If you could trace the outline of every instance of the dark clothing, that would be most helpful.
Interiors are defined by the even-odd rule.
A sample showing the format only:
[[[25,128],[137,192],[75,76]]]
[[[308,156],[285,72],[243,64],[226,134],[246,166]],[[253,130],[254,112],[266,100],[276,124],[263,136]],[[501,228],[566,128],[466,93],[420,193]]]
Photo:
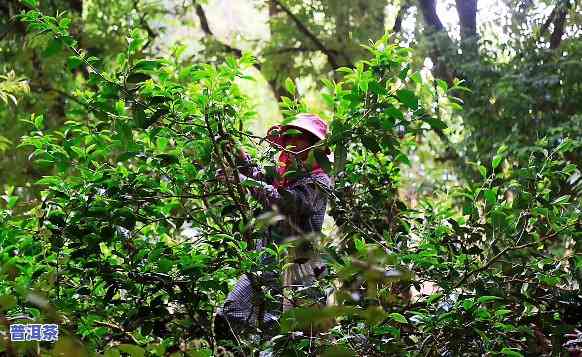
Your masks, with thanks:
[[[321,300],[325,298],[305,288],[313,285],[318,277],[324,273],[325,267],[316,250],[318,234],[322,228],[327,202],[327,192],[331,185],[329,176],[321,172],[314,174],[310,173],[299,178],[285,188],[278,188],[265,182],[265,176],[259,167],[252,165],[247,157],[245,168],[240,171],[247,177],[259,181],[260,185],[250,188],[250,192],[263,206],[267,210],[276,210],[285,217],[269,228],[264,239],[256,244],[259,251],[271,243],[280,244],[284,242],[293,241],[292,247],[288,250],[287,267],[283,273],[283,286],[281,286],[279,274],[273,271],[265,272],[258,278],[254,273],[251,277],[247,274],[241,277],[217,314],[227,320],[231,328],[235,329],[256,326],[258,311],[258,290],[252,286],[250,277],[258,284],[263,286],[262,291],[269,290],[272,296],[280,295],[283,287],[291,291],[301,290],[308,298]],[[269,306],[263,310],[263,326],[270,329],[275,326],[281,309],[280,301],[278,306]],[[283,305],[283,310],[293,307],[293,299],[285,298]],[[263,260],[264,264],[272,263],[272,259]]]
[[[321,231],[325,214],[327,199],[324,191],[330,188],[330,179],[328,175],[322,172],[314,175],[309,173],[299,178],[286,188],[278,188],[267,183],[264,174],[259,167],[251,164],[250,159],[247,158],[246,166],[240,171],[246,176],[260,182],[261,187],[254,187],[250,189],[252,195],[267,209],[278,208],[287,219],[278,223],[273,230],[281,237],[287,237]],[[275,239],[275,243],[280,243],[280,239]]]

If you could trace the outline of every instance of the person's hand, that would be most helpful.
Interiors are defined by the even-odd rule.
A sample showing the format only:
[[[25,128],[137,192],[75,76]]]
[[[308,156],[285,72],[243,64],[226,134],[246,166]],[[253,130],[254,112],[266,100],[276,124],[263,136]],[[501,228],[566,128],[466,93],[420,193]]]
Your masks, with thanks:
[[[271,127],[267,133],[266,138],[269,141],[278,143],[279,140],[282,133],[282,127],[281,125],[278,125]]]
[[[229,176],[226,175],[223,169],[218,169],[215,174],[215,179],[216,177],[217,181],[225,183],[225,182],[234,180],[233,179],[233,175],[235,173],[231,171]],[[240,173],[238,174],[239,180],[241,182],[248,178],[243,174]]]
[[[218,146],[222,152],[226,152],[235,153],[238,155],[238,146],[235,141],[231,136],[227,135],[221,136],[222,135],[217,135],[214,137],[214,141]]]
[[[236,141],[231,137],[225,137],[218,135],[214,138],[216,143],[220,145],[223,152],[228,152],[234,154],[237,160],[243,161],[247,161],[251,158],[242,147],[243,146],[238,145]]]

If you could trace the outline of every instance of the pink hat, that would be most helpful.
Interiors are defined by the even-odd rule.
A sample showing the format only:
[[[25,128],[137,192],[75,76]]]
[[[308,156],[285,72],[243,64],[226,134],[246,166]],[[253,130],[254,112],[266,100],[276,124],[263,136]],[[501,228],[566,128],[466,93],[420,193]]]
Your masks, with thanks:
[[[275,126],[270,129],[269,130],[279,127],[281,133],[290,128],[295,128],[300,130],[309,132],[321,140],[325,138],[328,132],[328,128],[327,123],[318,116],[314,114],[306,113],[299,113],[294,120],[287,124],[280,126]]]

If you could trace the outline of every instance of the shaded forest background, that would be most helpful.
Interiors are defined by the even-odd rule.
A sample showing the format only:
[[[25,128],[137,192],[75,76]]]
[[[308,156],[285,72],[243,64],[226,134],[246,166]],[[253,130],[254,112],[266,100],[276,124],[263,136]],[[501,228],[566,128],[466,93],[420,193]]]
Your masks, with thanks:
[[[129,355],[250,355],[266,348],[289,355],[553,355],[576,353],[567,338],[582,322],[580,221],[582,104],[582,18],[578,0],[458,0],[342,1],[338,0],[192,1],[13,0],[0,3],[0,276],[0,312],[4,326],[24,317],[60,323],[65,337],[58,344],[11,344],[6,338],[1,348],[8,354],[43,353]],[[236,344],[216,340],[212,333],[213,315],[238,275],[261,269],[260,255],[248,248],[275,216],[251,218],[255,205],[238,182],[222,186],[212,180],[216,168],[234,163],[215,137],[232,137],[264,164],[272,164],[272,154],[259,139],[269,126],[302,111],[316,112],[330,123],[332,158],[321,163],[335,180],[321,248],[333,270],[324,285],[335,290],[334,301],[319,311],[300,310],[282,318],[282,331],[274,340],[244,338]],[[314,324],[325,331],[314,338],[297,332]]]

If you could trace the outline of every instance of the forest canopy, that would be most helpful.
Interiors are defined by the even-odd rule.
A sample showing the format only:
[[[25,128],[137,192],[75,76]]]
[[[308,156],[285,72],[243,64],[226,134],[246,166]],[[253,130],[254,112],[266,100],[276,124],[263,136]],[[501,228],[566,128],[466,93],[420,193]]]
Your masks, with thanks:
[[[255,0],[161,1],[139,0],[6,0],[0,4],[0,354],[11,356],[417,356],[471,356],[582,355],[581,147],[582,143],[582,14],[578,0]],[[306,114],[323,120],[326,133],[296,155],[332,184],[312,188],[324,197],[322,227],[309,235],[263,244],[266,235],[289,218],[288,207],[266,206],[259,189],[281,198],[291,193],[288,183],[301,178],[299,166],[280,174],[281,158],[294,153],[271,140],[271,125],[292,123]],[[299,303],[276,314],[274,327],[263,322],[269,304],[293,301],[296,296],[261,283],[270,274],[282,280],[304,238],[311,243],[326,272],[312,285],[326,296],[318,304]],[[220,325],[219,312],[242,276],[249,280],[257,313],[254,330],[242,332]],[[13,341],[11,331],[15,324],[58,324],[59,341]],[[264,169],[273,182],[249,179],[240,157]],[[301,215],[312,208],[300,206]]]

